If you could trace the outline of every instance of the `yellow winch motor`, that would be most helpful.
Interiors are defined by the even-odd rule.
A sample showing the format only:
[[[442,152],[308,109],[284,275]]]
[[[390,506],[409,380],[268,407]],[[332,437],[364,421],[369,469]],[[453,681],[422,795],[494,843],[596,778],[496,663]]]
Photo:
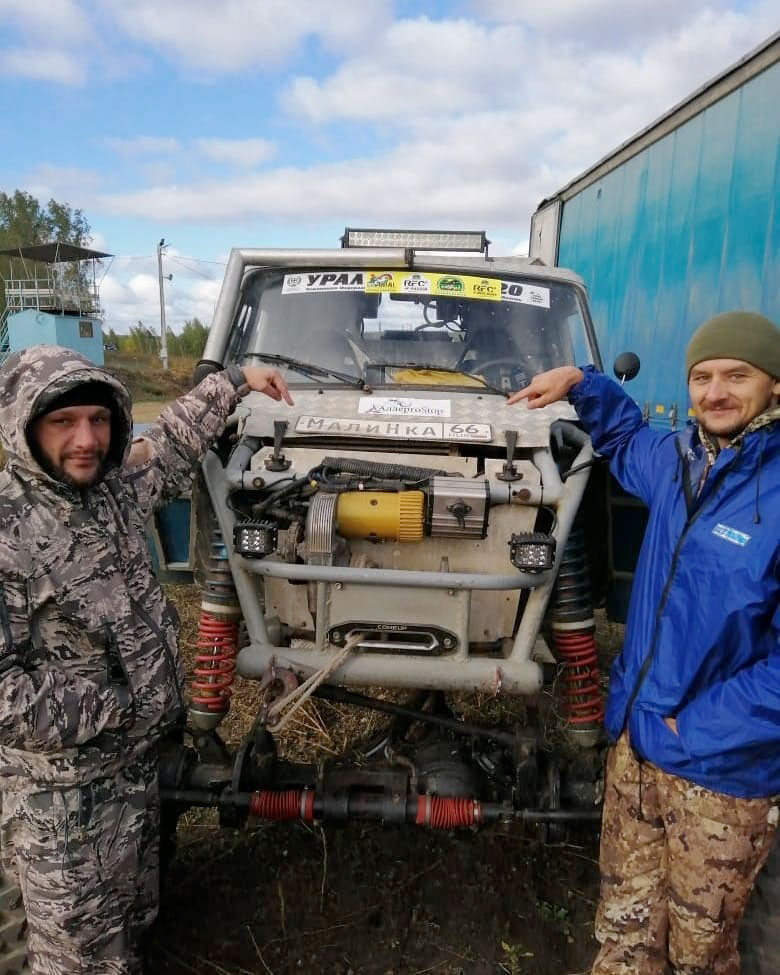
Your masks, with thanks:
[[[372,538],[403,542],[416,542],[422,540],[424,532],[424,505],[425,497],[423,491],[384,492],[367,491],[363,492],[345,492],[339,496],[336,509],[337,530],[343,537],[368,539]]]

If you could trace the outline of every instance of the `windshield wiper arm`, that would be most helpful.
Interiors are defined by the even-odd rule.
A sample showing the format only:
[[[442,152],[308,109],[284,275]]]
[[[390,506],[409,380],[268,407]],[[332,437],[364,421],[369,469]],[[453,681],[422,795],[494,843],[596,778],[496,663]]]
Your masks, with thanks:
[[[361,378],[316,364],[307,363],[285,355],[257,352],[244,354],[267,362],[285,366],[311,378],[322,377],[331,377],[355,388],[361,389],[365,388],[365,381]]]
[[[507,398],[511,395],[509,392],[498,388],[489,383],[481,376],[467,372],[461,369],[434,364],[414,362],[401,363],[381,362],[368,362],[368,368],[400,369],[408,369],[418,371],[437,371],[467,377],[480,383],[482,388]]]

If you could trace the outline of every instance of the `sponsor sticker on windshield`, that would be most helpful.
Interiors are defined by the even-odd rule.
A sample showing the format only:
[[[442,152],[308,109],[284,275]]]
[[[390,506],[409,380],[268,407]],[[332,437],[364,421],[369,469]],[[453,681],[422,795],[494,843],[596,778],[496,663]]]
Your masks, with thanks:
[[[284,275],[282,294],[307,293],[329,291],[362,292],[365,288],[364,272],[359,270],[334,270],[330,271],[306,272]]]
[[[521,283],[514,281],[501,281],[501,300],[505,301],[537,306],[550,309],[550,289],[545,287],[534,284]]]
[[[347,436],[392,439],[461,441],[474,442],[490,442],[492,438],[492,430],[490,424],[480,423],[472,423],[438,422],[427,419],[416,420],[402,419],[397,420],[340,418],[303,415],[297,419],[295,430],[298,434],[329,436]]]
[[[397,271],[366,271],[365,276],[365,293],[383,293],[456,297],[498,301],[501,297],[501,282],[497,279],[481,278],[469,275],[442,273]]]
[[[419,399],[412,397],[385,397],[365,396],[360,399],[358,409],[359,413],[379,416],[388,415],[445,417],[451,417],[451,400],[441,400]]]
[[[363,292],[370,294],[426,295],[436,297],[457,297],[493,301],[503,301],[535,306],[550,309],[550,289],[537,284],[460,274],[383,270],[345,270],[337,269],[284,274],[282,294],[296,294],[326,292]]]

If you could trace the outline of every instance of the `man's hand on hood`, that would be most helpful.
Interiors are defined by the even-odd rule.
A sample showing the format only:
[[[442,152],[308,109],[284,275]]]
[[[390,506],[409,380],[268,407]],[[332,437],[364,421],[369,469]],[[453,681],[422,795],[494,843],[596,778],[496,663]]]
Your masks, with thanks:
[[[242,371],[247,384],[251,390],[263,393],[276,401],[283,400],[290,405],[294,405],[293,401],[286,383],[280,372],[275,368],[259,366],[243,366]]]

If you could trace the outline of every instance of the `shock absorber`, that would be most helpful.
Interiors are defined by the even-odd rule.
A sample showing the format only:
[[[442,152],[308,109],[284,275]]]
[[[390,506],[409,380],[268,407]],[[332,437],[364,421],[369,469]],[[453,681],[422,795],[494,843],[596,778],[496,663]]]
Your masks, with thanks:
[[[203,589],[192,689],[189,716],[191,726],[202,731],[211,731],[219,725],[228,711],[234,678],[238,645],[238,627],[241,611],[233,582],[224,541],[216,523],[212,521],[209,538],[209,557]]]
[[[564,667],[563,676],[563,695],[570,733],[583,745],[594,744],[599,735],[599,726],[603,716],[603,704],[594,634],[595,630],[587,555],[582,525],[575,521],[565,547],[551,601],[552,634],[554,643]]]

